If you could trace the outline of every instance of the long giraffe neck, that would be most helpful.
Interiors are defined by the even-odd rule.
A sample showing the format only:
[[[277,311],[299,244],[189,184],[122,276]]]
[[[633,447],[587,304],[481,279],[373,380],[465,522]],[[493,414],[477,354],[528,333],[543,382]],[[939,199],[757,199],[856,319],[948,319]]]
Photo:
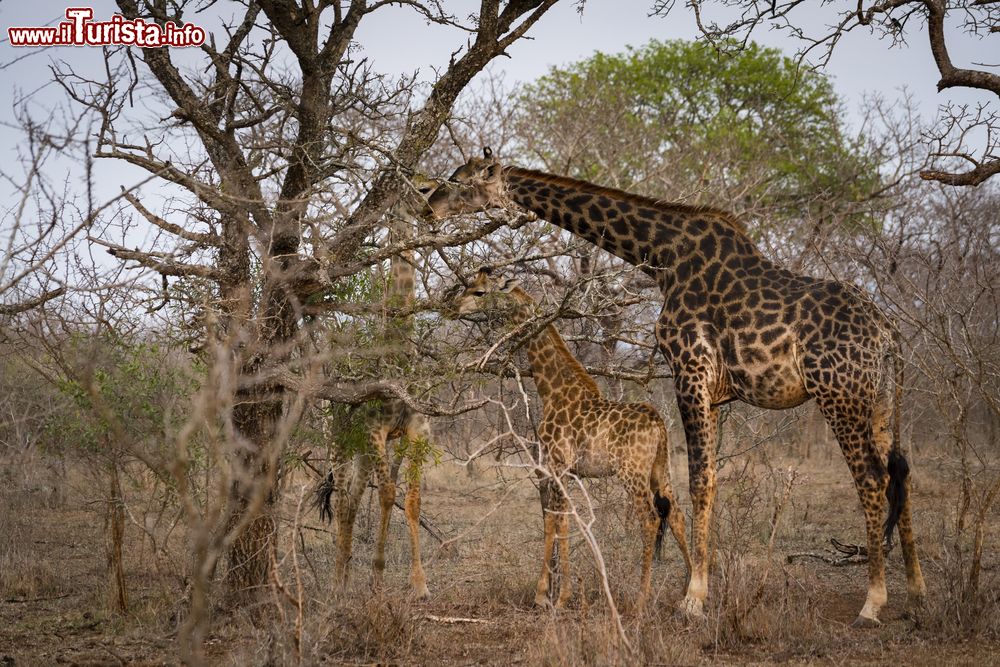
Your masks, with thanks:
[[[547,407],[559,401],[567,400],[580,394],[600,396],[600,390],[594,380],[570,351],[554,325],[549,324],[526,344],[528,358],[536,388],[543,405]],[[532,318],[535,314],[537,303],[525,292],[520,288],[516,288],[509,294],[516,304],[512,317],[515,324],[520,325]]]
[[[531,210],[543,219],[591,242],[666,283],[673,282],[673,274],[700,257],[760,256],[741,224],[725,212],[710,208],[668,203],[573,179],[516,167],[506,167],[503,172],[507,196],[521,207]]]
[[[390,311],[397,309],[408,309],[415,301],[415,254],[413,250],[405,250],[390,257],[389,281],[385,291],[385,302]],[[386,345],[392,351],[405,356],[412,348],[413,315],[407,311],[404,315],[389,315],[386,324]],[[405,201],[390,212],[390,243],[394,244],[406,241],[412,237],[416,220]]]

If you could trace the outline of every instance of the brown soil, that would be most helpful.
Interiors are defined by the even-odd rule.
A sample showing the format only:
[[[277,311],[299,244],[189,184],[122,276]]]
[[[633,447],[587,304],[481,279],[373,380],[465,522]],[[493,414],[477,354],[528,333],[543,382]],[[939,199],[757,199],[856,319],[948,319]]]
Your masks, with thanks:
[[[596,569],[577,530],[571,549],[575,595],[570,609],[558,612],[531,607],[541,548],[541,517],[535,488],[515,469],[503,468],[504,482],[492,468],[471,476],[460,466],[445,464],[428,473],[424,496],[425,516],[455,544],[444,550],[425,531],[421,536],[432,599],[420,603],[407,597],[408,547],[401,512],[393,517],[385,592],[373,597],[367,582],[371,554],[372,514],[365,508],[359,517],[350,590],[332,595],[329,579],[334,553],[330,530],[313,516],[303,517],[299,573],[305,589],[301,648],[295,649],[295,608],[269,592],[261,596],[259,606],[216,616],[207,648],[212,664],[392,664],[465,665],[552,664],[984,665],[1000,663],[997,618],[963,622],[948,603],[961,575],[950,547],[948,490],[931,465],[916,469],[915,502],[922,559],[930,590],[926,607],[914,617],[905,613],[905,577],[899,549],[890,554],[888,573],[890,600],[878,630],[854,630],[848,627],[865,599],[865,566],[834,567],[812,558],[786,563],[787,553],[824,550],[829,537],[858,543],[863,530],[858,502],[843,462],[830,458],[794,464],[800,476],[781,515],[774,553],[766,553],[775,474],[790,464],[724,469],[717,515],[717,549],[707,621],[691,624],[674,616],[683,585],[683,566],[668,535],[663,562],[654,566],[654,598],[640,617],[629,610],[638,579],[638,540],[624,500],[610,481],[588,483],[596,514],[595,527],[631,650],[622,645],[612,625]],[[82,481],[76,481],[63,499],[53,500],[52,485],[41,476],[26,476],[1,496],[8,510],[0,522],[0,592],[0,665],[177,664],[177,621],[183,614],[185,562],[180,528],[173,532],[173,566],[165,556],[156,558],[134,524],[126,534],[130,614],[124,618],[109,612],[103,526]],[[983,564],[983,590],[997,591],[995,542],[989,541]],[[997,617],[997,597],[980,602],[979,614]],[[686,499],[684,473],[675,459],[675,485]],[[284,532],[288,533],[294,506],[289,492]],[[282,573],[286,583],[295,581],[286,559]]]

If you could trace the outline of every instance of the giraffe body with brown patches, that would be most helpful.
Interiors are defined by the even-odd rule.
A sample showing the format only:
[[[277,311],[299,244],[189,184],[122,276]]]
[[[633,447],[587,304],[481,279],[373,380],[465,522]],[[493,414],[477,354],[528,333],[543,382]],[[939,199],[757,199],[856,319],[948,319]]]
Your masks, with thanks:
[[[336,495],[337,549],[334,580],[337,587],[346,585],[352,552],[353,529],[362,496],[373,474],[378,493],[380,515],[373,562],[373,587],[381,587],[385,563],[385,547],[392,510],[395,503],[398,472],[407,457],[407,489],[404,504],[411,549],[410,588],[418,598],[428,598],[429,592],[421,559],[419,535],[421,468],[423,461],[407,456],[407,447],[389,449],[389,443],[402,439],[409,443],[429,443],[432,436],[428,418],[398,399],[388,399],[374,406],[360,407],[369,440],[367,450],[348,455],[334,446],[334,469],[319,490],[321,507],[331,519],[335,512],[329,505],[332,496]],[[410,182],[412,187],[390,213],[390,243],[399,243],[411,237],[418,216],[425,213],[426,203],[424,196],[438,186],[437,182],[417,176]],[[412,249],[391,257],[388,283],[385,293],[387,307],[407,309],[415,299],[415,259]],[[387,347],[396,347],[400,356],[412,349],[408,341],[412,325],[412,315],[399,318],[390,318],[386,328]]]
[[[604,398],[594,380],[573,356],[555,327],[549,324],[526,342],[527,357],[542,406],[542,417],[537,429],[543,464],[551,476],[550,497],[544,512],[544,549],[541,572],[536,589],[535,604],[547,604],[553,546],[558,541],[560,585],[556,606],[563,607],[572,595],[568,547],[569,507],[566,489],[568,474],[588,478],[616,476],[621,481],[642,525],[643,549],[641,585],[637,607],[641,608],[649,595],[654,544],[658,547],[665,527],[669,526],[677,541],[689,572],[690,565],[684,532],[684,518],[675,500],[670,482],[667,431],[657,411],[646,403],[620,403]],[[478,311],[492,299],[501,298],[510,304],[510,320],[516,327],[528,323],[536,314],[537,303],[513,281],[496,278],[485,268],[455,299],[454,308],[459,315]]]
[[[736,399],[770,409],[791,408],[813,398],[838,439],[853,478],[865,514],[869,561],[868,596],[855,625],[875,625],[886,598],[883,545],[898,522],[911,603],[919,604],[926,592],[913,537],[906,462],[899,440],[899,350],[894,327],[874,303],[855,286],[795,274],[763,257],[738,221],[721,210],[665,202],[538,171],[502,166],[490,156],[470,160],[429,197],[430,208],[436,217],[500,207],[519,206],[635,265],[658,281],[664,300],[655,333],[658,346],[673,370],[677,400],[686,435],[692,503],[692,572],[684,605],[689,614],[700,616],[708,589],[708,532],[715,490],[718,407]]]

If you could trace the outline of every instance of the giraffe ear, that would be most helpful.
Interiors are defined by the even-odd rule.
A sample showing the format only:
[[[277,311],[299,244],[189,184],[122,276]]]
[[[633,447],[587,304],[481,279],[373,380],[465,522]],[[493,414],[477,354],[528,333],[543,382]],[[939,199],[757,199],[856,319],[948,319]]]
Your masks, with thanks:
[[[515,278],[510,278],[505,280],[501,286],[500,286],[498,291],[505,293],[510,293],[521,284],[519,280]]]
[[[492,148],[488,146],[484,146],[483,149],[484,158],[488,160],[492,159],[493,157],[493,153]]]
[[[484,168],[481,173],[481,179],[487,183],[498,182],[501,174],[501,167],[498,162],[494,161]]]

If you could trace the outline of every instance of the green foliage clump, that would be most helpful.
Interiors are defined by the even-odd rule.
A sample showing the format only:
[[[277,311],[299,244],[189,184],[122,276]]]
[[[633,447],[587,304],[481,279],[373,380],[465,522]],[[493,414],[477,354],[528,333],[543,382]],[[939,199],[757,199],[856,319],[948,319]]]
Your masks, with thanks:
[[[880,178],[875,159],[864,150],[862,139],[846,136],[840,104],[829,79],[817,72],[803,69],[779,51],[751,43],[733,55],[720,53],[707,44],[679,41],[655,42],[614,55],[600,53],[565,68],[557,68],[524,89],[519,99],[521,135],[525,152],[549,169],[584,179],[659,196],[678,196],[709,192],[724,200],[710,202],[737,210],[765,206],[772,215],[798,217],[806,213],[828,214],[831,206],[862,199],[877,188]]]
[[[352,405],[332,403],[323,412],[326,425],[333,434],[333,442],[328,444],[337,448],[340,456],[345,458],[372,453],[369,428],[382,411],[382,401],[375,399],[356,406]],[[409,462],[405,473],[408,483],[419,483],[421,470],[429,461],[436,465],[441,462],[442,450],[424,438],[411,439],[404,436],[395,440],[392,451],[386,453],[393,454],[397,458],[406,458]]]
[[[419,483],[422,470],[428,462],[432,462],[435,466],[441,463],[443,452],[441,448],[436,446],[428,440],[423,438],[410,439],[404,436],[396,441],[395,448],[397,457],[406,457],[410,463],[405,472],[406,480],[410,485]]]
[[[336,403],[330,403],[324,412],[327,426],[333,434],[334,441],[333,445],[337,447],[343,457],[351,457],[360,454],[365,454],[371,452],[369,430],[371,416],[380,410],[382,401],[375,399],[358,406]]]
[[[75,335],[63,344],[61,365],[66,373],[54,379],[62,406],[48,415],[44,423],[44,449],[55,454],[112,454],[124,447],[134,452],[140,450],[152,456],[166,455],[167,434],[180,424],[186,412],[178,405],[195,393],[202,369],[186,366],[172,358],[171,349],[158,343],[146,342],[131,343],[107,337],[93,339]]]

